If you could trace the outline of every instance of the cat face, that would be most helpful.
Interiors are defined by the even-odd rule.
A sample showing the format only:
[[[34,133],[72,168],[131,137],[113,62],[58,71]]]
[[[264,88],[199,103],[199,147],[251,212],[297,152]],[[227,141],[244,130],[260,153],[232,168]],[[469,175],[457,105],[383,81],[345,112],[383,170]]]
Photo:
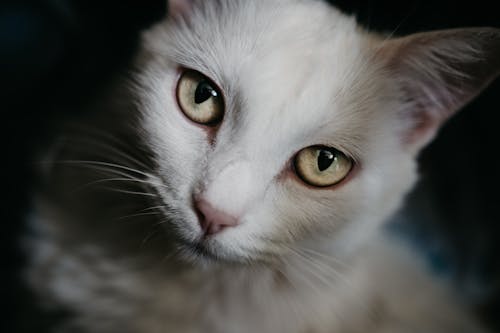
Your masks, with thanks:
[[[404,195],[415,182],[415,155],[432,137],[442,121],[475,93],[471,88],[459,95],[446,75],[439,74],[433,66],[442,61],[437,46],[432,52],[414,51],[410,39],[386,40],[362,31],[353,20],[320,1],[273,1],[202,1],[177,5],[168,20],[155,27],[145,35],[138,92],[141,112],[141,130],[144,140],[154,153],[159,184],[153,189],[162,197],[163,212],[183,249],[190,255],[235,261],[264,260],[278,256],[297,246],[326,243],[340,254],[354,248],[397,208]],[[465,44],[450,43],[451,36],[443,36],[449,48]],[[484,75],[480,82],[487,82],[495,76]],[[472,55],[464,54],[463,59],[474,60]],[[435,81],[428,82],[429,76],[435,75]],[[417,74],[414,64],[421,66]],[[498,47],[498,31],[495,38]]]

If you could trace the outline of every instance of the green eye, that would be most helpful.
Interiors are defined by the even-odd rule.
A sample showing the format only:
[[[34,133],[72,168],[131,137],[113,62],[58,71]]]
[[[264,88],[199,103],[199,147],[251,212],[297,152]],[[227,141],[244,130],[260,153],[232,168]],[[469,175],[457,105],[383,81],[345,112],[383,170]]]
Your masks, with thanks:
[[[185,115],[191,120],[197,123],[205,125],[214,125],[222,120],[224,113],[224,102],[221,94],[214,84],[206,77],[195,71],[189,70],[182,74],[177,87],[177,99],[180,107]]]
[[[312,146],[303,149],[297,154],[294,160],[294,165],[297,175],[306,183],[312,186],[319,187],[324,187],[331,186],[340,182],[348,175],[352,168],[353,164],[352,160],[340,151],[334,148],[322,146]]]

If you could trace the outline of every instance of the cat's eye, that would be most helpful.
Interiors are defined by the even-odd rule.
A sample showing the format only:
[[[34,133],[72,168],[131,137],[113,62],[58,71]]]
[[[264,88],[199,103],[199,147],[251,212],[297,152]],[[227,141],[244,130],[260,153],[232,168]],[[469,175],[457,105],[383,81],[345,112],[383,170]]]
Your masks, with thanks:
[[[325,187],[334,185],[340,182],[347,177],[353,166],[353,161],[343,153],[334,148],[323,146],[313,146],[302,149],[295,157],[294,164],[295,172],[304,182],[312,186],[319,187]]]
[[[224,113],[224,102],[221,94],[215,84],[205,76],[198,72],[192,70],[188,70],[181,75],[177,87],[177,98],[179,105],[183,112],[190,120],[203,125],[214,125],[222,120]]]

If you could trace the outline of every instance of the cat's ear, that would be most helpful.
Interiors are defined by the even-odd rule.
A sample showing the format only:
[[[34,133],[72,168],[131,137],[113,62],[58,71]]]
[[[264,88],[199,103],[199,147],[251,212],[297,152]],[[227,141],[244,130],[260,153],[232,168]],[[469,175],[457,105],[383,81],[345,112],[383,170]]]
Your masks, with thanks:
[[[174,17],[184,16],[188,14],[190,11],[192,7],[193,3],[194,0],[168,0],[168,12],[169,16]]]
[[[465,28],[421,33],[387,40],[378,45],[377,54],[396,81],[404,95],[404,106],[405,118],[409,121],[404,140],[413,150],[417,151],[428,143],[433,137],[443,122],[477,95],[492,81],[500,74],[500,30],[492,28]]]

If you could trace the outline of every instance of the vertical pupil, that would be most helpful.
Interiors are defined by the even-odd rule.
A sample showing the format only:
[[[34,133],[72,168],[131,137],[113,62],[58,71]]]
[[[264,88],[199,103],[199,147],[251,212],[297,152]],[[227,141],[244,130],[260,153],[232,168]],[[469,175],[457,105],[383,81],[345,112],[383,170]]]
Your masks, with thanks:
[[[196,104],[200,104],[206,101],[210,98],[213,97],[217,97],[217,93],[207,81],[201,81],[198,85],[196,89],[194,98]]]
[[[322,149],[324,150],[320,150],[318,156],[317,160],[318,166],[319,171],[323,171],[329,168],[334,161],[335,159],[335,155],[332,151],[326,150]]]

